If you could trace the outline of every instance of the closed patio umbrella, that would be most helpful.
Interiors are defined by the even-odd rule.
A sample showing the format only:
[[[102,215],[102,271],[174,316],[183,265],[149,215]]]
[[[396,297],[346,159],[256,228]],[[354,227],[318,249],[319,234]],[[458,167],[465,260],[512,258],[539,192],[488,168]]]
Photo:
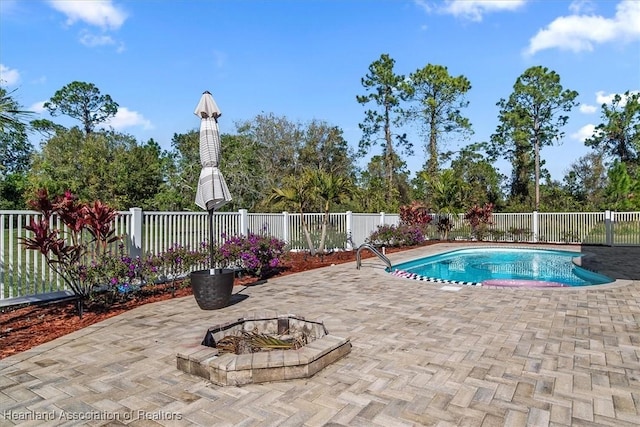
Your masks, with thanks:
[[[214,250],[213,213],[232,199],[224,178],[219,168],[221,148],[217,119],[222,115],[210,92],[205,90],[194,112],[201,120],[200,130],[199,147],[202,168],[197,188],[195,203],[209,212],[209,220],[211,267],[214,268]]]

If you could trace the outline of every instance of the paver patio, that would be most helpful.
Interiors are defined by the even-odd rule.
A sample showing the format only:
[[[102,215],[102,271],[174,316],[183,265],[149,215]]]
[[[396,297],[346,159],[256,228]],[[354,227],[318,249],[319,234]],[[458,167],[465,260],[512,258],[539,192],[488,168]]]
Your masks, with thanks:
[[[626,278],[614,284],[583,288],[525,289],[490,289],[474,287],[448,287],[393,277],[385,273],[382,261],[366,258],[360,271],[353,262],[273,279],[265,284],[242,289],[232,305],[221,310],[201,311],[192,296],[148,305],[0,361],[0,425],[263,426],[569,426],[640,426],[640,257],[630,248],[594,248],[604,272]],[[207,327],[257,312],[291,313],[322,321],[333,335],[351,337],[352,352],[309,379],[232,387],[216,386],[176,369],[176,348],[184,343],[202,340]],[[460,245],[442,244],[390,255],[393,264]]]

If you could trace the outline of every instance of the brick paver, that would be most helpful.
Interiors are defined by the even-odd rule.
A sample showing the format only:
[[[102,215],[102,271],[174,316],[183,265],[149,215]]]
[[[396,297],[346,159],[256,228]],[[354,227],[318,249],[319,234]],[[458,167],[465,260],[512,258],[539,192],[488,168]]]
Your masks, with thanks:
[[[270,280],[265,284],[237,290],[247,298],[234,297],[232,306],[212,311],[201,311],[192,297],[150,304],[0,361],[0,425],[263,426],[567,426],[571,425],[640,426],[640,263],[622,259],[630,251],[618,252],[620,248],[584,248],[598,252],[597,262],[613,274],[620,258],[620,279],[615,284],[577,289],[490,289],[464,286],[454,292],[440,285],[392,277],[384,272],[382,262],[366,258],[360,271],[351,263]],[[254,312],[295,313],[314,320],[323,320],[331,334],[351,337],[352,352],[309,379],[220,388],[176,369],[176,348],[184,343],[201,340],[207,328]],[[389,256],[394,263],[458,246],[445,243]]]

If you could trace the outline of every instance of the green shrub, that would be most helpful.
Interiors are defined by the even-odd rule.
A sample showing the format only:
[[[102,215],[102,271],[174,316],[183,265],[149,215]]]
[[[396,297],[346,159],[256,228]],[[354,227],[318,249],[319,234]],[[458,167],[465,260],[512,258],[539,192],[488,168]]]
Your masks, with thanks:
[[[414,246],[419,245],[425,242],[425,237],[423,227],[415,225],[401,225],[397,226],[393,225],[380,225],[366,240],[367,242],[375,246],[389,246],[393,247],[410,246]]]

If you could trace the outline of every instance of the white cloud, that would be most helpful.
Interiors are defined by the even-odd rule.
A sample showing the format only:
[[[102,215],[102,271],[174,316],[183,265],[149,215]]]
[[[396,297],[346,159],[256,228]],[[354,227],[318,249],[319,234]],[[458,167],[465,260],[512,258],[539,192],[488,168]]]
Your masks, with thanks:
[[[20,79],[20,75],[18,70],[9,68],[2,64],[0,64],[0,84],[10,86],[12,86],[18,83]]]
[[[120,130],[126,128],[140,126],[145,130],[149,130],[154,128],[150,121],[144,118],[139,112],[131,111],[125,107],[119,107],[115,117],[111,118],[106,124],[112,127],[117,130]]]
[[[90,47],[109,45],[115,44],[114,40],[111,36],[105,35],[96,35],[92,34],[87,31],[83,31],[81,34],[80,39],[81,44]]]
[[[587,139],[592,137],[594,133],[595,129],[596,126],[592,124],[587,124],[579,129],[578,131],[570,135],[571,138],[577,140],[581,142],[583,142]]]
[[[530,39],[529,45],[525,52],[528,55],[532,55],[539,51],[554,48],[576,52],[593,50],[594,44],[599,44],[616,41],[626,42],[640,39],[640,3],[636,0],[623,0],[616,7],[616,15],[612,18],[594,15],[581,15],[575,14],[557,18],[544,29],[540,30],[535,36]],[[574,6],[573,10],[578,10]]]
[[[484,14],[495,12],[508,11],[514,11],[524,6],[527,0],[447,0],[446,4],[439,10],[444,13],[478,22],[482,20]]]
[[[44,112],[46,111],[44,107],[44,105],[46,101],[42,101],[32,104],[28,109],[28,111],[32,111],[39,114]]]
[[[127,17],[126,13],[120,8],[113,4],[112,0],[94,0],[90,1],[68,0],[49,0],[49,4],[55,9],[66,15],[68,25],[73,25],[76,21],[81,21],[87,24],[99,27],[103,29],[117,29],[122,26]]]
[[[430,5],[424,0],[414,0],[414,3],[421,8],[427,13],[431,13],[433,9],[431,5]]]
[[[600,91],[596,92],[596,101],[598,105],[606,104],[610,104],[614,98],[615,94],[607,94],[603,91]]]
[[[592,13],[595,11],[595,7],[594,3],[590,0],[575,0],[570,4],[569,9],[573,14],[588,13]]]
[[[607,94],[603,91],[597,91],[596,94],[596,101],[598,105],[607,104],[611,104],[614,98],[618,94],[614,93]],[[627,102],[627,98],[624,94],[620,94],[621,99],[618,105],[621,107],[625,106]],[[633,95],[639,93],[639,91],[630,91],[628,95]]]
[[[595,113],[598,109],[598,107],[586,104],[580,104],[579,109],[580,112],[586,114],[591,114]]]

